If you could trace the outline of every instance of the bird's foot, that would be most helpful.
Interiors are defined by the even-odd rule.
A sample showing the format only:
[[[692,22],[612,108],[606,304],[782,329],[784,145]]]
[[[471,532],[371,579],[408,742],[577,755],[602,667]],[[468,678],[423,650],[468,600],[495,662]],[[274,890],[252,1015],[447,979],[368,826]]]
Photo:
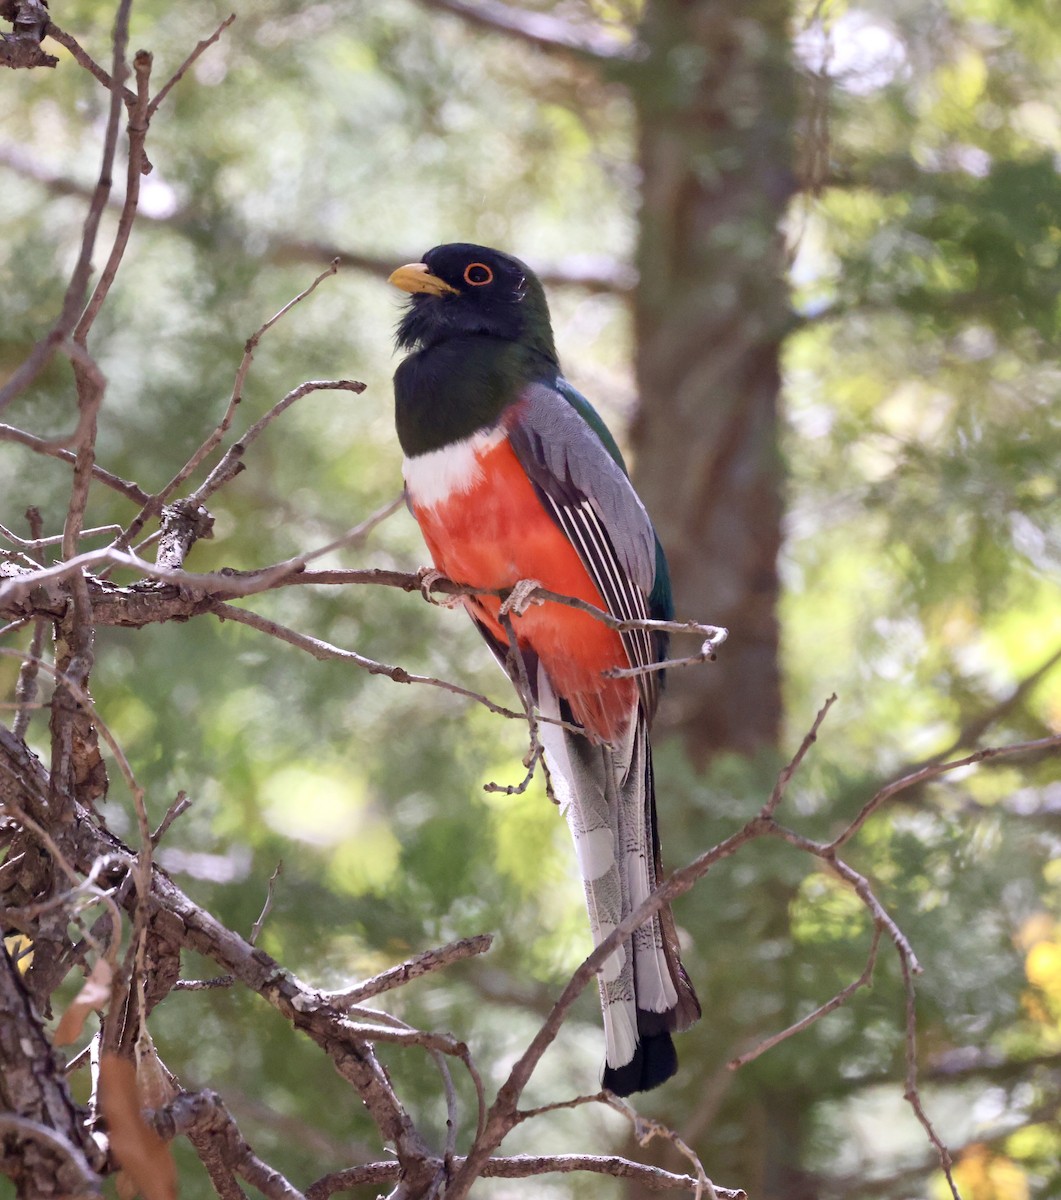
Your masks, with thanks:
[[[461,596],[443,594],[438,596],[433,595],[431,589],[436,582],[447,577],[444,573],[432,567],[421,567],[417,573],[418,585],[424,599],[429,603],[440,607],[451,608],[461,603]]]
[[[511,614],[518,616],[522,616],[530,605],[543,605],[545,600],[533,594],[542,586],[539,580],[526,578],[517,581],[500,607],[501,616]]]

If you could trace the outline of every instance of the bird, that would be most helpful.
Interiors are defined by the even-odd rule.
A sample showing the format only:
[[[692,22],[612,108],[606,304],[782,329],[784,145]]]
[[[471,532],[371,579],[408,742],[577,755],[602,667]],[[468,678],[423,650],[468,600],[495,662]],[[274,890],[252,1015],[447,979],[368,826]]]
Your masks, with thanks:
[[[407,351],[394,375],[396,430],[403,457],[406,500],[430,552],[436,572],[469,587],[492,591],[541,587],[602,609],[621,621],[672,618],[670,584],[664,551],[613,437],[592,405],[564,378],[559,365],[545,291],[534,272],[510,254],[468,242],[437,246],[389,275],[389,283],[409,295],[396,335],[397,349]],[[498,596],[474,594],[461,598],[475,625],[516,686],[525,679],[541,719],[539,732],[550,789],[572,833],[594,942],[599,943],[655,889],[662,875],[649,728],[660,696],[661,671],[637,672],[666,659],[667,635],[645,627],[620,633],[583,610],[554,601],[518,603],[507,611]],[[672,1033],[687,1030],[701,1015],[700,1003],[680,957],[674,914],[665,905],[605,960],[598,974],[606,1047],[602,1085],[620,1097],[657,1087],[678,1071]],[[510,655],[509,625],[520,661]]]

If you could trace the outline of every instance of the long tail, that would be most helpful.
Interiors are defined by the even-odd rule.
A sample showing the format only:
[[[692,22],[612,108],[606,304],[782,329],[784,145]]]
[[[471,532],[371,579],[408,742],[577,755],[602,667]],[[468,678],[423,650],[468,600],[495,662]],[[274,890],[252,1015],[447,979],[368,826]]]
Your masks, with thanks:
[[[661,871],[650,744],[644,714],[640,710],[621,746],[599,744],[543,721],[541,735],[553,790],[571,829],[583,882],[594,944],[598,944],[654,890]],[[598,976],[607,1048],[603,1085],[620,1096],[656,1087],[675,1073],[678,1061],[670,1033],[688,1028],[700,1015],[700,1005],[680,960],[673,913],[665,906],[607,959]],[[543,670],[538,671],[538,702],[542,715],[571,721],[570,711],[555,695]]]

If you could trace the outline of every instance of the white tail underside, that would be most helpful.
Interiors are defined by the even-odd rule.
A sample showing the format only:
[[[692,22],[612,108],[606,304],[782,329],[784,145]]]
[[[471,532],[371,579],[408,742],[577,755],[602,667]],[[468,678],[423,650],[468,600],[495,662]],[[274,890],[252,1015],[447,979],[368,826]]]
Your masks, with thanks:
[[[553,791],[570,828],[583,881],[593,942],[598,945],[654,888],[652,837],[648,828],[645,791],[647,732],[643,722],[634,721],[621,746],[595,745],[544,721],[539,728]],[[627,942],[606,959],[599,976],[608,1065],[616,1069],[632,1061],[638,1041],[636,1008],[659,1013],[674,1007],[678,997],[664,956],[659,921],[653,920],[641,926]],[[561,708],[544,670],[538,667],[539,708],[543,716],[559,718]]]

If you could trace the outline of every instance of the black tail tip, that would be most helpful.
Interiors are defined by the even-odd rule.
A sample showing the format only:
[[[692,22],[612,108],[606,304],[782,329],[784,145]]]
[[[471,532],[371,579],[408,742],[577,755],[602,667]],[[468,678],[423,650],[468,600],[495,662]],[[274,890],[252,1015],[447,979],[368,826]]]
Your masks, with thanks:
[[[605,1067],[601,1085],[618,1096],[625,1097],[637,1092],[647,1091],[662,1084],[677,1072],[678,1062],[676,1051],[670,1033],[665,1032],[642,1037],[630,1062],[618,1068]]]

